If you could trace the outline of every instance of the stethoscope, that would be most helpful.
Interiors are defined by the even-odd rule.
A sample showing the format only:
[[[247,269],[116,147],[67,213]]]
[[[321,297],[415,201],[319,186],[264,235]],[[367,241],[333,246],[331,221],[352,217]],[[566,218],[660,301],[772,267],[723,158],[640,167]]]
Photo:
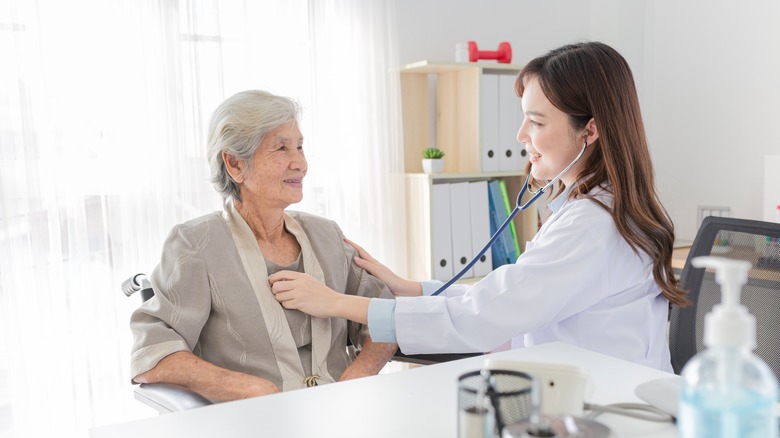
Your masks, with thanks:
[[[432,297],[438,295],[462,277],[488,250],[507,227],[508,225],[519,212],[525,210],[539,198],[550,187],[562,177],[570,168],[574,166],[583,155],[588,145],[586,140],[581,150],[574,160],[554,178],[537,191],[533,191],[530,187],[530,182],[531,174],[530,171],[521,190],[517,197],[516,206],[509,216],[493,235],[487,243],[477,255],[457,274],[431,294]],[[522,199],[526,192],[530,192],[533,196],[526,203],[521,205]]]

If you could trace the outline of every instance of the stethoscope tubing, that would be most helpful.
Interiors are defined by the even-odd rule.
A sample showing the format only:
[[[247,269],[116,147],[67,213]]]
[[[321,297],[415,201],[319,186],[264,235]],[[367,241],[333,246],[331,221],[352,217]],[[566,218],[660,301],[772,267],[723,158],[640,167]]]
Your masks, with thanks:
[[[515,209],[511,212],[506,220],[500,226],[487,243],[473,259],[458,273],[436,290],[429,296],[437,296],[461,278],[468,270],[472,268],[481,257],[487,252],[517,214],[521,211],[525,210],[529,207],[570,169],[583,155],[587,146],[587,142],[585,142],[578,156],[561,172],[554,178],[537,191],[530,190],[530,183],[531,173],[528,174],[520,192],[517,197]],[[529,191],[533,196],[526,203],[521,204],[523,196]]]

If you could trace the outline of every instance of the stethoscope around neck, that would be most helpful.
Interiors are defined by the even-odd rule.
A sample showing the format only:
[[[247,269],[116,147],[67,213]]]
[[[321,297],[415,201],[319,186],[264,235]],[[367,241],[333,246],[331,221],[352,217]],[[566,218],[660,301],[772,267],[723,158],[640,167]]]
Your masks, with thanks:
[[[431,294],[432,297],[440,294],[463,276],[467,271],[473,267],[480,258],[484,255],[519,212],[525,210],[539,198],[550,187],[555,183],[573,167],[583,155],[588,145],[586,140],[581,150],[575,159],[555,177],[541,188],[534,192],[530,187],[530,183],[531,173],[528,174],[520,192],[517,197],[515,208],[478,254],[457,274]],[[528,192],[533,196],[525,203],[521,204],[523,196]]]

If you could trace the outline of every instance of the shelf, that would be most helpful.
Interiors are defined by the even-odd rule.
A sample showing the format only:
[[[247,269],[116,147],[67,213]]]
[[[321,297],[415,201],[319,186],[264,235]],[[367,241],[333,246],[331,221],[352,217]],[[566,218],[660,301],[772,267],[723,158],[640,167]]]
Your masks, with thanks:
[[[506,72],[515,74],[524,66],[512,64],[501,64],[494,62],[460,63],[452,62],[441,63],[424,60],[418,62],[407,64],[401,68],[401,72],[406,73],[429,74],[437,74],[459,70],[469,69],[476,67],[482,68],[486,72]]]
[[[524,156],[525,151],[515,138],[523,116],[519,101],[514,94],[515,77],[522,66],[510,64],[484,63],[456,63],[434,64],[426,60],[404,66],[400,71],[403,111],[404,171],[408,173],[422,172],[421,159],[423,149],[430,147],[437,147],[446,153],[444,173],[479,173],[485,170],[492,172],[502,169],[522,170],[522,165],[508,162]],[[435,144],[432,136],[435,131]],[[436,81],[430,81],[432,75]]]
[[[489,203],[467,190],[464,196],[464,187],[487,186],[488,181],[502,180],[505,184],[508,198],[513,203],[524,185],[525,171],[524,149],[515,139],[522,119],[521,103],[513,94],[515,79],[522,66],[492,62],[465,63],[420,61],[399,68],[402,94],[407,243],[407,277],[414,280],[423,280],[453,275],[442,261],[455,260],[454,251],[460,252],[457,261],[467,256],[470,251],[462,239],[458,239],[458,248],[443,249],[449,233],[465,236],[464,223],[480,222],[480,230],[489,231]],[[537,231],[538,219],[536,207],[532,207],[515,217],[513,221],[520,243],[530,240]],[[437,146],[447,154],[444,160],[444,174],[422,174],[421,156],[424,148]],[[470,247],[481,247],[490,237],[472,233]],[[459,200],[455,215],[451,209],[452,199]],[[470,278],[459,281],[470,285],[480,278]],[[482,261],[476,274],[483,275],[485,265]],[[470,209],[471,202],[479,203],[479,209]],[[468,205],[459,201],[468,196]],[[451,189],[457,190],[454,199],[451,195]],[[458,231],[443,225],[458,226]]]
[[[437,174],[415,173],[407,173],[406,175],[411,177],[429,180],[433,184],[445,182],[449,183],[454,182],[475,181],[510,178],[513,177],[525,177],[525,173],[518,171],[514,172],[502,172],[480,173],[441,173]]]
[[[434,180],[471,179],[480,179],[501,178],[519,176],[524,176],[524,173],[520,171],[513,171],[509,172],[499,172],[477,173],[440,173],[436,174],[414,173],[409,173],[409,175],[420,175],[427,176]]]

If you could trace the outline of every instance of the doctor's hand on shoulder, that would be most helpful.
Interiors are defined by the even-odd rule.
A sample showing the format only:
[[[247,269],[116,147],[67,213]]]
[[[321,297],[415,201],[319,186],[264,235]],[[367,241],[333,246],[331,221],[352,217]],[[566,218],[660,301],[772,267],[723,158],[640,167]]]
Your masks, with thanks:
[[[355,249],[359,256],[354,258],[356,265],[367,271],[373,276],[385,283],[392,293],[396,296],[422,296],[422,288],[420,283],[402,278],[371,256],[367,251],[357,244],[344,237],[344,241]]]

